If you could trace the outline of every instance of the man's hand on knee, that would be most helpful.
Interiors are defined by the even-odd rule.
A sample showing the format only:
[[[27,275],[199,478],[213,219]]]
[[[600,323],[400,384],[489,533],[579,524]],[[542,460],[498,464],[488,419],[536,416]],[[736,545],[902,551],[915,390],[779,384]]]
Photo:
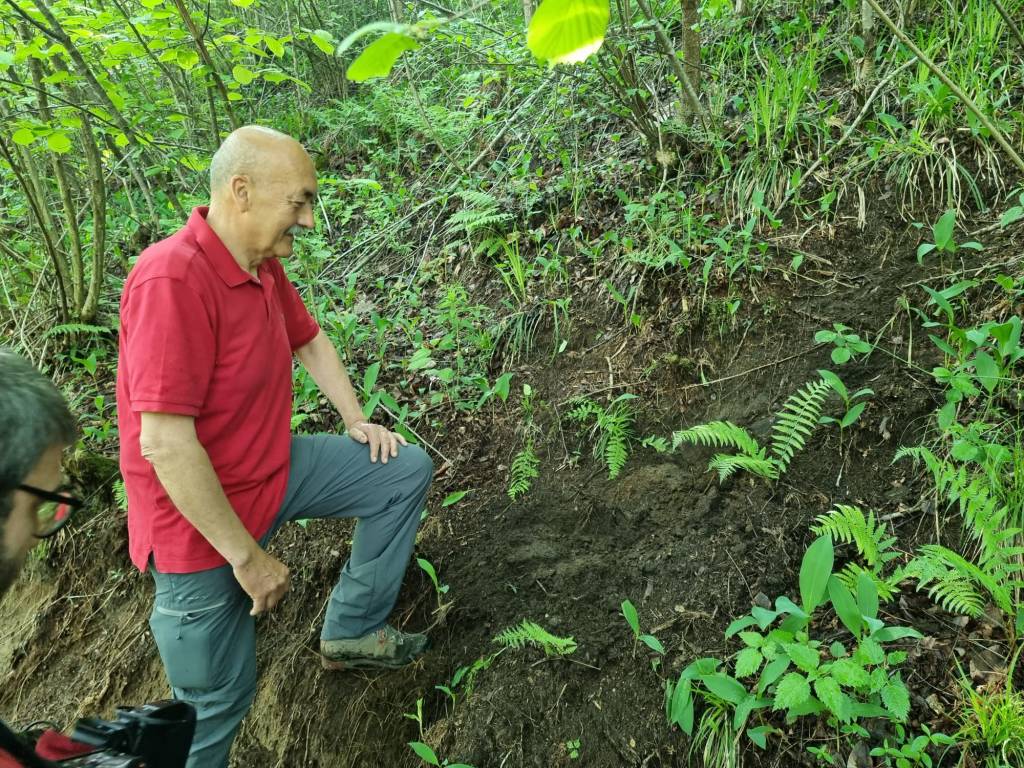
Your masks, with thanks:
[[[287,566],[257,546],[249,559],[233,568],[234,576],[242,588],[253,600],[253,606],[250,613],[254,616],[273,609],[281,600],[290,587],[290,575]]]
[[[387,463],[389,458],[397,457],[399,445],[404,446],[408,445],[406,439],[400,434],[393,432],[382,426],[363,421],[359,422],[348,429],[349,435],[358,442],[369,445],[371,462],[376,462],[379,458],[382,463]]]

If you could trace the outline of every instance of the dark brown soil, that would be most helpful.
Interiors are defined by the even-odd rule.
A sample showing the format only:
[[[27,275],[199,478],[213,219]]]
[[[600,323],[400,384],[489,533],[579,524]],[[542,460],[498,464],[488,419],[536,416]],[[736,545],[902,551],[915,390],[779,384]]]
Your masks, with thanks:
[[[570,349],[553,363],[542,357],[517,369],[516,385],[529,381],[536,392],[542,471],[531,492],[514,504],[505,495],[507,468],[519,446],[516,398],[482,415],[451,415],[435,444],[454,463],[437,481],[417,552],[431,561],[449,587],[447,613],[439,617],[432,585],[414,564],[409,568],[396,622],[417,631],[429,626],[435,649],[415,668],[382,676],[322,672],[315,651],[322,609],[348,548],[349,524],[329,521],[285,530],[273,547],[293,571],[293,590],[280,610],[260,622],[258,697],[237,741],[233,764],[241,766],[417,766],[406,741],[425,740],[444,758],[482,768],[584,765],[593,768],[686,765],[687,738],[665,727],[663,681],[696,657],[734,653],[722,631],[760,595],[796,594],[796,573],[814,518],[838,503],[853,503],[888,514],[905,548],[943,527],[910,466],[891,464],[896,448],[920,440],[938,400],[927,373],[934,361],[930,343],[898,299],[922,304],[918,281],[931,274],[915,262],[916,233],[879,219],[867,233],[841,221],[831,239],[811,235],[798,245],[807,255],[800,277],[781,271],[765,272],[747,294],[734,324],[715,309],[727,286],[703,303],[674,276],[644,283],[644,329],[634,334],[595,300],[577,323]],[[0,709],[14,722],[54,716],[62,721],[165,695],[163,676],[146,622],[152,588],[147,577],[129,570],[122,515],[107,508],[83,525],[12,593],[0,613],[0,660],[11,657],[13,668],[0,689]],[[850,390],[869,385],[876,393],[859,423],[840,440],[837,429],[823,427],[776,486],[743,475],[723,485],[705,468],[711,451],[689,448],[663,455],[638,446],[619,479],[610,482],[563,416],[567,399],[584,393],[600,399],[626,390],[640,395],[639,437],[717,419],[735,420],[763,438],[784,399],[830,364],[828,347],[815,347],[814,332],[841,321],[880,346],[867,360],[839,370]],[[991,627],[959,624],[913,594],[889,606],[895,618],[927,633],[908,668],[916,718],[951,728],[935,710],[953,705],[955,650],[991,644]],[[458,669],[497,650],[492,637],[526,618],[576,640],[579,650],[566,658],[547,658],[537,650],[508,651],[476,675],[473,693],[453,702],[433,686],[447,684]],[[749,765],[802,765],[814,726],[804,726],[747,757]],[[656,670],[646,646],[635,646],[619,605],[627,598],[637,605],[644,630],[659,636],[668,653]],[[475,489],[455,507],[439,507],[446,492]],[[423,698],[423,733],[411,718]],[[572,760],[565,742],[579,739],[580,756]]]

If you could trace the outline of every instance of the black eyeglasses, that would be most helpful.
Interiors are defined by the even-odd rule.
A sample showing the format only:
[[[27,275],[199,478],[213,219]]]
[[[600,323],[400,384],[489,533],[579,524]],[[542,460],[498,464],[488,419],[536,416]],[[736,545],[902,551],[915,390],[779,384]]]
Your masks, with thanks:
[[[28,485],[19,485],[18,489],[31,494],[43,500],[37,510],[37,527],[34,536],[41,539],[51,537],[67,524],[73,512],[83,506],[83,500],[69,493],[71,489],[66,487],[59,488],[55,491],[48,491]]]

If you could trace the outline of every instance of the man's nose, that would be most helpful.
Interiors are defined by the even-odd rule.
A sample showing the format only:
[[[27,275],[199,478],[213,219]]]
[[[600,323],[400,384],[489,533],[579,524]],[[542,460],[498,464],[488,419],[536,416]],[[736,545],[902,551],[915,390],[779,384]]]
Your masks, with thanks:
[[[315,225],[313,209],[313,204],[308,202],[302,209],[297,223],[301,226],[308,229],[313,229]]]

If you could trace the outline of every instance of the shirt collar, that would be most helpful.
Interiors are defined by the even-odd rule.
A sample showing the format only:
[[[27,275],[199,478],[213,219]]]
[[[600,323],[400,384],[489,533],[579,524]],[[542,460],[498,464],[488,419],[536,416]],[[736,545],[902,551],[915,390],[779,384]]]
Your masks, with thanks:
[[[194,208],[186,227],[192,234],[220,277],[228,287],[236,287],[246,282],[259,282],[250,274],[243,270],[215,232],[211,229],[206,220],[209,206],[201,206]]]

